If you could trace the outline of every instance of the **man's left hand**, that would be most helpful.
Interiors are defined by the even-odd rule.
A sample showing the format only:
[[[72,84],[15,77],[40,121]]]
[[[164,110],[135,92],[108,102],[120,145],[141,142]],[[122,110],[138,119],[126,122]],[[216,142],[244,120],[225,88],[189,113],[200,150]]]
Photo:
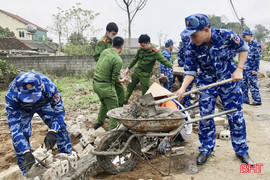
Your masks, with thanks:
[[[258,73],[256,71],[252,71],[252,74],[255,75]]]
[[[232,75],[232,79],[234,83],[235,82],[239,81],[243,79],[243,70],[239,68],[237,68]]]
[[[53,147],[56,143],[56,133],[52,131],[49,131],[46,136],[44,140],[45,145],[48,151],[49,150],[53,148]]]

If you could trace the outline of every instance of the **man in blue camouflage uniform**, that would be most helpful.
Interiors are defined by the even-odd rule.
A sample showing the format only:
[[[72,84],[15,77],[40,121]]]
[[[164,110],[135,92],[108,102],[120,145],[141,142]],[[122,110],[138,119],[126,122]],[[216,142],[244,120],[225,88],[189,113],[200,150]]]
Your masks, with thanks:
[[[190,43],[190,36],[186,35],[186,30],[184,30],[181,34],[181,38],[183,43],[179,50],[178,55],[178,63],[180,67],[184,67],[185,63],[185,57],[184,59],[185,53],[187,48]],[[183,98],[183,103],[184,107],[189,107],[191,105],[191,101],[190,100],[191,96],[189,95],[188,95]],[[186,89],[186,92],[190,91],[192,88],[193,84],[196,80],[194,79],[188,86]],[[183,78],[184,80],[184,77]]]
[[[254,41],[252,36],[253,36],[252,32],[248,29],[247,29],[243,31],[242,35],[243,39],[247,42],[249,47],[249,51],[247,59],[245,65],[244,64],[243,79],[242,83],[243,99],[244,103],[250,104],[248,94],[249,88],[254,102],[250,105],[261,105],[261,98],[258,86],[258,80],[257,73],[259,69],[260,58],[261,52],[261,45],[257,42]]]
[[[225,110],[237,108],[239,110],[226,116],[229,122],[232,144],[238,158],[244,163],[254,165],[248,154],[248,148],[246,138],[246,127],[242,111],[243,101],[240,81],[243,77],[243,69],[248,53],[248,45],[235,33],[229,30],[210,28],[209,20],[207,16],[202,14],[194,14],[185,19],[187,33],[186,34],[191,36],[192,43],[188,46],[185,56],[185,76],[183,84],[176,94],[181,99],[187,87],[193,80],[197,73],[197,67],[199,64],[200,70],[198,77],[197,86],[200,87],[227,79],[232,78],[233,82],[228,83],[207,89],[200,92],[199,96],[200,116],[203,117],[214,113],[217,96],[220,96]],[[197,164],[204,164],[211,153],[214,149],[215,143],[215,126],[213,118],[208,120],[200,121],[199,130],[199,139],[202,145],[198,148],[200,153],[197,158]],[[234,54],[233,50],[239,53],[239,62],[237,67],[233,59]]]
[[[170,91],[172,91],[173,80],[174,76],[173,73],[173,69],[168,67],[161,63],[160,63],[159,67],[160,67],[161,78],[163,77],[167,77],[168,79],[168,81],[164,83],[162,83],[162,86],[169,90]],[[164,51],[162,53],[163,56],[169,61],[173,64],[173,61],[171,56],[171,52],[173,49],[173,44],[174,44],[172,40],[170,39],[166,41],[165,46],[166,47]]]
[[[45,145],[48,150],[52,148],[56,143],[60,153],[66,153],[70,154],[72,152],[72,148],[68,132],[66,128],[66,124],[64,122],[65,112],[60,94],[53,82],[46,76],[42,74],[33,72],[23,72],[18,75],[9,86],[9,88],[5,97],[5,105],[7,113],[8,123],[12,138],[16,156],[17,156],[17,162],[24,176],[35,162],[35,159],[33,155],[29,139],[32,131],[31,122],[34,113],[38,114],[49,128],[49,130],[44,140]]]

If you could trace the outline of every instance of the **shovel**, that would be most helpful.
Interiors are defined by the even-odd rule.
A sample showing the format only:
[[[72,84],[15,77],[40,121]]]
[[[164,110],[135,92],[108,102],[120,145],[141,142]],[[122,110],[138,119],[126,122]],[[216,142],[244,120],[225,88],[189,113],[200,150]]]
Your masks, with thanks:
[[[149,116],[153,116],[157,114],[157,111],[155,105],[166,102],[173,99],[175,99],[179,96],[173,96],[159,100],[155,101],[153,96],[150,92],[149,94],[144,95],[139,98],[140,99],[142,99],[146,102],[148,106]],[[232,78],[229,79],[214,83],[198,88],[192,90],[183,94],[183,97],[190,94],[201,91],[202,90],[215,86],[224,84],[232,81]]]

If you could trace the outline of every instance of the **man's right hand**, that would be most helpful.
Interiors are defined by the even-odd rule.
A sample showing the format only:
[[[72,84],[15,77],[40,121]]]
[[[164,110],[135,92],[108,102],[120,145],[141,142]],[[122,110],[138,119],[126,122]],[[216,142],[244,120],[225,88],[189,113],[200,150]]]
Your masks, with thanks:
[[[176,92],[177,97],[178,95],[178,100],[180,100],[184,97],[183,94],[185,93],[185,89],[181,88]]]
[[[127,75],[128,75],[130,70],[128,69],[130,68],[126,68],[125,72],[123,72]]]
[[[25,153],[24,154],[24,160],[23,164],[25,167],[26,172],[28,172],[30,169],[35,163],[35,158],[31,152],[29,151]]]

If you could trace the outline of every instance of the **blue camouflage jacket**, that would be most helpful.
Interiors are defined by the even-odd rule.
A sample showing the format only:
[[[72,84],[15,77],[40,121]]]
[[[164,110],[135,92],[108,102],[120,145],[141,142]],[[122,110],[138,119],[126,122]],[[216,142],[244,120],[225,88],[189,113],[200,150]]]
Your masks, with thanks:
[[[200,70],[198,77],[198,84],[207,84],[224,80],[230,78],[232,74],[236,69],[236,65],[233,59],[235,52],[241,52],[248,51],[249,48],[245,41],[240,38],[237,34],[229,30],[221,29],[217,29],[211,28],[211,44],[212,45],[208,46],[204,44],[197,46],[191,42],[186,51],[185,56],[185,67],[184,65],[185,74],[196,76],[197,66],[199,66]]]
[[[160,64],[160,73],[162,73],[170,79],[174,78],[173,77],[173,69],[166,66],[161,63]],[[173,61],[171,56],[171,52],[167,49],[165,49],[162,53],[163,56],[169,61],[173,64]]]
[[[185,54],[185,52],[187,48],[190,43],[190,41],[188,42],[183,42],[183,43],[179,50],[178,55],[178,63],[180,67],[184,67],[185,63],[185,58],[184,60]]]
[[[249,50],[249,51],[247,59],[244,66],[244,70],[249,70],[258,72],[257,71],[259,70],[259,66],[261,53],[261,46],[258,42],[252,41],[249,44],[248,42]]]
[[[5,101],[6,101],[5,105],[7,113],[8,120],[8,124],[10,129],[14,145],[15,145],[23,152],[28,149],[30,149],[29,145],[27,141],[24,137],[22,129],[23,122],[24,120],[22,116],[26,113],[34,114],[36,109],[40,109],[44,105],[50,103],[53,110],[54,108],[53,122],[47,123],[52,125],[48,128],[58,131],[60,126],[64,124],[65,111],[63,105],[62,99],[60,94],[56,87],[50,79],[46,76],[42,74],[38,73],[41,78],[42,82],[42,95],[40,99],[34,104],[26,103],[22,102],[18,96],[18,90],[15,84],[15,78],[9,86],[9,88],[5,97]],[[46,112],[46,108],[42,110]],[[51,109],[47,110],[51,112]]]

